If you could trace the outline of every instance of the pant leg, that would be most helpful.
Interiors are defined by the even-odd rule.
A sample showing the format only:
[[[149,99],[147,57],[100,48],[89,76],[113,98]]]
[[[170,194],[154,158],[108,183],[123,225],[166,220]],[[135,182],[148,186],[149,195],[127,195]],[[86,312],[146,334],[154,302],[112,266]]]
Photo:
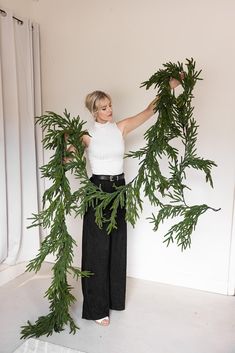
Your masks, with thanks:
[[[84,216],[83,227],[82,256],[82,270],[88,270],[95,274],[88,278],[82,278],[82,290],[84,299],[82,317],[86,319],[95,320],[109,315],[109,260],[110,238],[103,229],[99,229],[95,222],[94,210],[90,207]]]
[[[127,227],[125,219],[125,209],[119,208],[117,214],[117,229],[114,230],[110,239],[110,301],[110,309],[117,310],[125,310],[126,281],[126,267],[127,245]]]
[[[82,265],[82,269],[91,271],[95,274],[88,278],[82,278],[82,287],[84,299],[82,318],[95,320],[109,315],[109,308],[119,310],[123,310],[125,306],[126,276],[126,232],[125,209],[118,209],[117,220],[117,229],[113,231],[108,236],[104,225],[103,229],[99,229],[95,222],[95,212],[91,206],[84,216],[83,225]],[[101,185],[102,189],[107,192],[111,192],[114,190],[113,186],[113,182],[92,180],[97,185]],[[123,185],[124,181],[118,181],[115,185]]]

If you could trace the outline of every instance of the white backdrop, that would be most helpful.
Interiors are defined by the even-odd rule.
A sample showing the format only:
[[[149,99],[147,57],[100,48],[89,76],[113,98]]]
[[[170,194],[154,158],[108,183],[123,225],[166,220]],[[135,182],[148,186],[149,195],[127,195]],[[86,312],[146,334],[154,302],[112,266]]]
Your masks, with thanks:
[[[0,42],[1,79],[0,90],[1,107],[0,112],[0,126],[1,130],[0,151],[1,155],[0,164],[0,185],[1,189],[0,196],[0,261],[10,265],[28,260],[35,256],[39,246],[39,230],[35,228],[29,230],[25,229],[30,223],[26,220],[34,212],[38,212],[36,152],[34,117],[37,111],[41,110],[39,83],[40,79],[37,75],[39,74],[39,29],[36,23],[32,29],[32,23],[24,17],[20,23],[13,18],[13,14],[9,9],[0,14],[1,35]]]
[[[146,219],[151,213],[151,207],[145,202],[145,210],[134,230],[129,226],[128,245],[128,272],[129,276],[216,292],[233,294],[235,285],[235,256],[234,234],[232,227],[235,173],[234,150],[235,152],[234,83],[235,69],[233,63],[235,59],[234,24],[235,2],[231,0],[178,0],[174,1],[158,0],[135,1],[131,0],[89,0],[41,0],[37,1],[23,0],[0,0],[4,4],[18,10],[21,15],[28,14],[40,24],[41,34],[43,110],[53,110],[61,113],[65,107],[71,112],[89,121],[90,117],[84,108],[84,96],[94,89],[104,89],[112,95],[116,120],[142,111],[156,93],[152,91],[147,92],[139,88],[140,84],[161,67],[162,63],[169,61],[184,61],[186,57],[194,57],[198,68],[202,69],[203,81],[199,82],[195,90],[195,117],[199,125],[198,148],[199,155],[217,161],[218,167],[213,170],[214,190],[209,187],[200,173],[190,173],[189,178],[194,192],[188,196],[188,203],[204,202],[212,206],[223,208],[219,213],[207,212],[200,220],[196,231],[193,235],[192,248],[183,253],[173,245],[168,249],[162,243],[164,231],[169,228],[165,224],[156,234]],[[138,148],[144,144],[143,133],[154,121],[155,117],[128,137],[126,150]],[[78,243],[76,263],[80,264],[81,248],[81,221],[71,219],[71,231]],[[125,162],[128,181],[136,173],[137,167],[136,161]]]

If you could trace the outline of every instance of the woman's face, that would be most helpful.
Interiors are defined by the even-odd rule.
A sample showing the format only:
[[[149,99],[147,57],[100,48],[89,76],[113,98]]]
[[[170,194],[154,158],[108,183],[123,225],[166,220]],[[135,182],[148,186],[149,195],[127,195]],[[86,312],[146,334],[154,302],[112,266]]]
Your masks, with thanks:
[[[99,100],[97,103],[97,111],[95,114],[96,121],[100,123],[105,123],[112,120],[112,105],[111,101],[107,98],[106,98]]]

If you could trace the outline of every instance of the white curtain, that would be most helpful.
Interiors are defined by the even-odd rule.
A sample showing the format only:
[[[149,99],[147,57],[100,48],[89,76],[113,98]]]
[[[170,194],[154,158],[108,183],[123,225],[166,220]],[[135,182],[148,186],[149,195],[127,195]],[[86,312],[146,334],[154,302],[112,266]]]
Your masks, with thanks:
[[[40,129],[35,130],[34,117],[41,114],[39,35],[39,28],[37,24],[32,24],[28,19],[22,19],[22,23],[13,18],[14,14],[10,10],[4,12],[0,12],[0,138],[0,262],[11,265],[34,258],[40,245],[40,236],[38,228],[26,229],[30,223],[28,219],[32,213],[38,213],[40,193],[43,187],[37,173],[37,164],[42,165],[42,158]]]

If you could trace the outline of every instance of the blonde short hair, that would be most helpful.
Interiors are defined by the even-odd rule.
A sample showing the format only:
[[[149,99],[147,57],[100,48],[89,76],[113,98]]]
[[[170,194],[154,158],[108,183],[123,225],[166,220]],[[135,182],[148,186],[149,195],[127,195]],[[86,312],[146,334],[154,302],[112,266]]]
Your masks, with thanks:
[[[88,94],[87,95],[85,99],[85,105],[86,107],[93,116],[97,111],[98,110],[97,103],[99,101],[106,98],[110,100],[111,103],[111,97],[106,93],[105,92],[96,90]]]

